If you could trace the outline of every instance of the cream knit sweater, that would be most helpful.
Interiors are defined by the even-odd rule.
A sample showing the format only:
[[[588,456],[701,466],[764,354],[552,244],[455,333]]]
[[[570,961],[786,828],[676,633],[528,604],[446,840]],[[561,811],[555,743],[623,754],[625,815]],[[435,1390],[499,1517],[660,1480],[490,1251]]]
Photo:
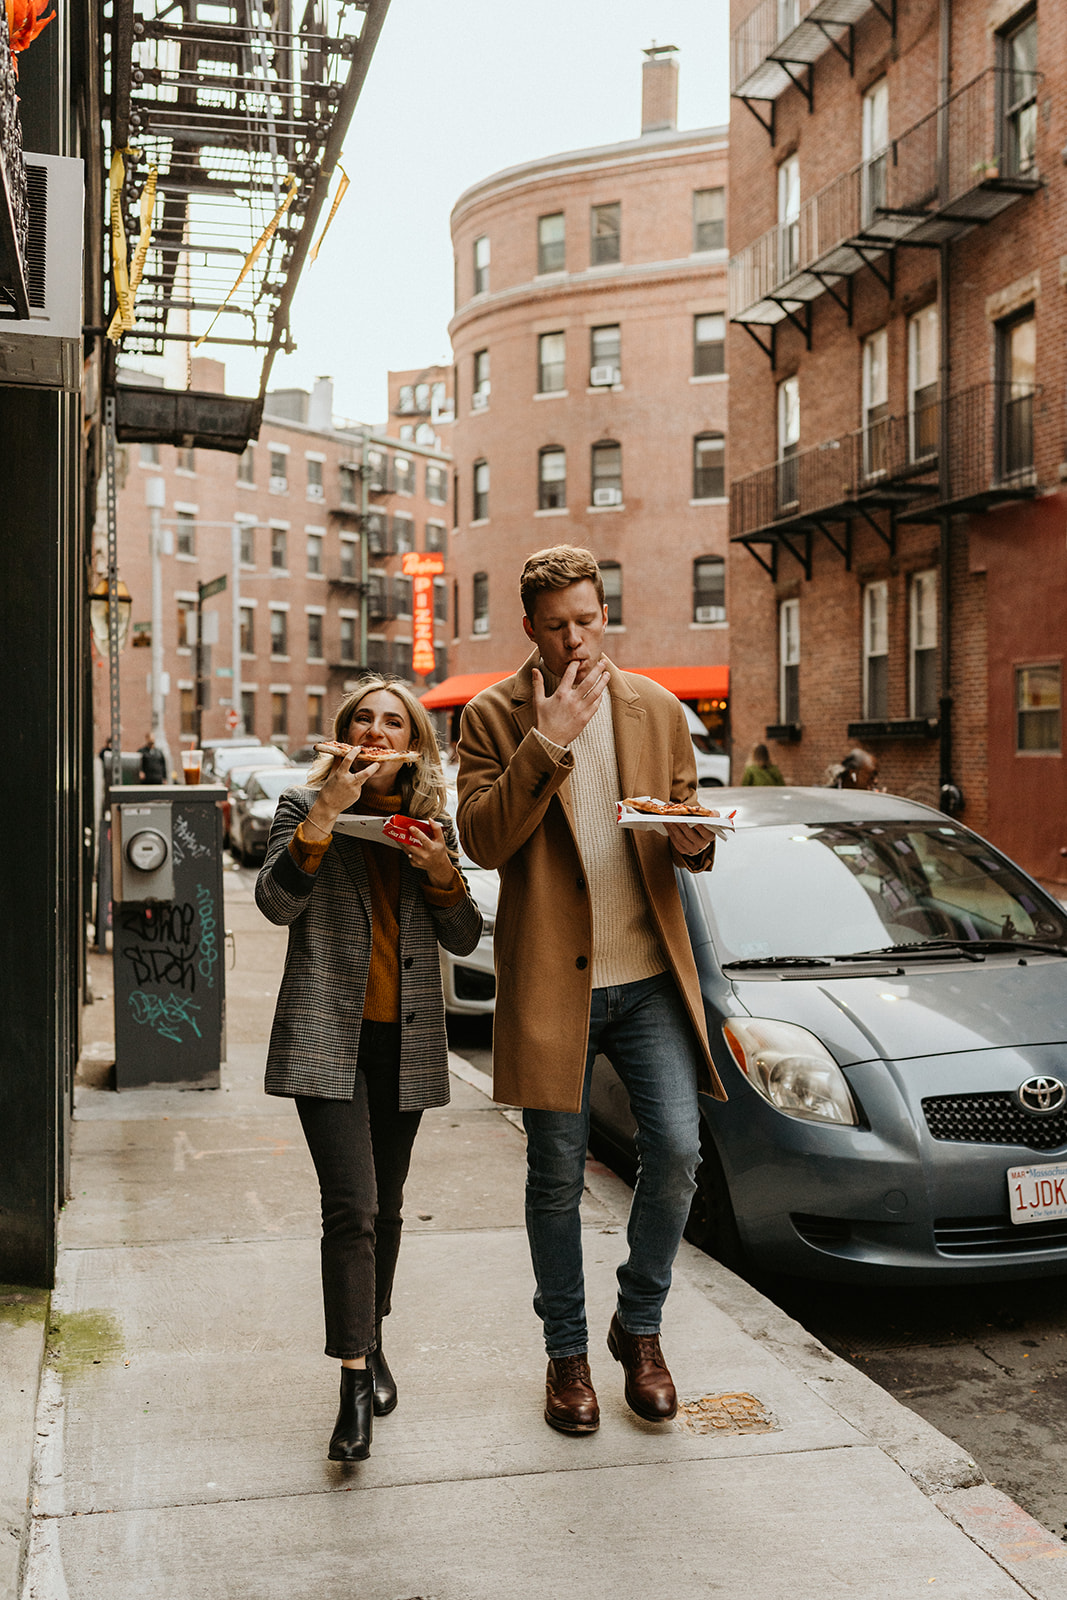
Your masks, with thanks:
[[[569,777],[571,812],[591,903],[593,935],[592,984],[595,988],[619,985],[657,975],[667,969],[634,856],[629,834],[618,826],[616,804],[621,797],[610,696],[605,692],[592,719],[570,745],[575,763]],[[541,665],[548,693],[554,692],[559,682]],[[538,736],[557,759],[564,750],[538,732]]]

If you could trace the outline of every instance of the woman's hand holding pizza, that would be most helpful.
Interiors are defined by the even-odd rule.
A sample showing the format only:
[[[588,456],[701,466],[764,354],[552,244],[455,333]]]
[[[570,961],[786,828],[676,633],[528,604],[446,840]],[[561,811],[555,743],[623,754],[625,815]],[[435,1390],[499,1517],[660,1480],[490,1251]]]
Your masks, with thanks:
[[[308,822],[325,836],[331,833],[337,817],[359,799],[366,780],[379,770],[376,763],[353,769],[353,764],[359,754],[360,746],[354,745],[349,748],[346,754],[335,756],[332,771],[326,779],[308,816]]]

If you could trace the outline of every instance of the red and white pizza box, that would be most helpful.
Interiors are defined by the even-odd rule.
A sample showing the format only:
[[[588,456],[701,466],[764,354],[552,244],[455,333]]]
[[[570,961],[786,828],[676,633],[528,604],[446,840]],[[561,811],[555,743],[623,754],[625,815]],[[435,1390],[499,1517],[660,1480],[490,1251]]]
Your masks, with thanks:
[[[364,841],[382,844],[395,849],[403,848],[402,840],[390,836],[389,829],[405,834],[405,842],[412,828],[420,828],[420,824],[406,815],[396,814],[386,817],[347,813],[342,813],[334,822],[333,833],[348,837],[353,837]]]

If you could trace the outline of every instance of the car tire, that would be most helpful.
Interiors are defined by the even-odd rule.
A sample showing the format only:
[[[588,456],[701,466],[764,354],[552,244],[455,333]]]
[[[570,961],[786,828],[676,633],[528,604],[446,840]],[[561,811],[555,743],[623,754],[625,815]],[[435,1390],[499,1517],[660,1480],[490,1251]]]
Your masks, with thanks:
[[[730,1270],[741,1272],[745,1264],[745,1255],[724,1170],[710,1134],[705,1129],[701,1143],[701,1162],[696,1174],[696,1188],[685,1232],[687,1240],[713,1257]]]

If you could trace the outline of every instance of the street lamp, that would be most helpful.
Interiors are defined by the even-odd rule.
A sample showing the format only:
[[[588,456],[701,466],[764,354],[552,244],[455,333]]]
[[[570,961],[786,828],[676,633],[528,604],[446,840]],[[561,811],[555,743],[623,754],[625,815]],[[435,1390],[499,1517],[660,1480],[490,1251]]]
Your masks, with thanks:
[[[108,580],[105,576],[99,580],[91,592],[89,611],[92,635],[100,656],[110,659],[110,608]],[[121,651],[127,640],[132,610],[132,598],[124,582],[117,579],[117,598],[116,602],[117,626],[116,650]]]

